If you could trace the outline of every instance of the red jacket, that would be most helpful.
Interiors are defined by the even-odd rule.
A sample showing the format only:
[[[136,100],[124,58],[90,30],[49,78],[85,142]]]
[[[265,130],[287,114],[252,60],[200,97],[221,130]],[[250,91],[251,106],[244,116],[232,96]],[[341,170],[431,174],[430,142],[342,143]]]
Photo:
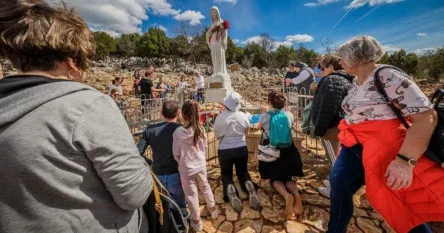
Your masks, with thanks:
[[[388,166],[396,157],[398,153],[406,134],[406,129],[402,127],[398,119],[393,120],[371,121],[352,125],[348,125],[343,119],[339,126],[340,131],[339,136],[341,143],[345,146],[350,147],[358,143],[362,144],[363,148],[363,163],[365,171],[366,193],[367,198],[372,206],[385,220],[390,227],[397,233],[407,233],[413,228],[421,224],[432,221],[444,222],[444,170],[426,157],[422,156],[415,167],[412,185],[406,189],[396,191],[392,190],[386,185],[387,180],[384,176]]]

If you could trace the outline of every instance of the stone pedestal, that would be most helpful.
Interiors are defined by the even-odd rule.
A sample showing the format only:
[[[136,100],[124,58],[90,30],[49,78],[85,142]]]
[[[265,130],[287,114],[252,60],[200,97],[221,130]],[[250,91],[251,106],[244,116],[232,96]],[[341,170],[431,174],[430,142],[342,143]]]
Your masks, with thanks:
[[[230,77],[228,73],[217,73],[208,78],[208,88],[205,93],[205,102],[223,102],[224,98],[226,98],[230,93],[234,92],[234,91],[231,85],[231,81]]]

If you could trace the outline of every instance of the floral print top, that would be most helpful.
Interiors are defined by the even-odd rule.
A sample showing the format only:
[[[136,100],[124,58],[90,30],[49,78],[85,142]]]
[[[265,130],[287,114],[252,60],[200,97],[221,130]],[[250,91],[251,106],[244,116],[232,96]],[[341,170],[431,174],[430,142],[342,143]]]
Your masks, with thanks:
[[[378,93],[374,81],[374,76],[377,69],[375,69],[369,78],[361,85],[357,85],[356,78],[353,82],[353,87],[349,90],[348,95],[343,99],[342,106],[346,114],[344,118],[348,124],[355,124],[367,121],[376,120],[388,120],[397,118],[381,94]],[[404,115],[408,115],[423,112],[432,109],[432,105],[428,98],[420,89],[417,85],[407,74],[391,68],[386,68],[378,72],[383,85],[389,97],[402,112]]]

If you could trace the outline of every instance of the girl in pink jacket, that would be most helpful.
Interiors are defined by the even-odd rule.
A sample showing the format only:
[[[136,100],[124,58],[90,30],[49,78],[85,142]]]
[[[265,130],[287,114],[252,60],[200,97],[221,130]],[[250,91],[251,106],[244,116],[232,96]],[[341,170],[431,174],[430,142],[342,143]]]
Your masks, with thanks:
[[[182,186],[188,206],[190,210],[192,219],[191,226],[197,232],[202,231],[203,225],[200,215],[198,192],[198,188],[204,196],[209,210],[213,219],[218,218],[218,213],[211,188],[207,179],[206,162],[207,138],[206,140],[204,128],[199,123],[198,105],[196,101],[187,101],[182,108],[183,127],[179,127],[173,134],[173,152],[175,159],[178,160]]]

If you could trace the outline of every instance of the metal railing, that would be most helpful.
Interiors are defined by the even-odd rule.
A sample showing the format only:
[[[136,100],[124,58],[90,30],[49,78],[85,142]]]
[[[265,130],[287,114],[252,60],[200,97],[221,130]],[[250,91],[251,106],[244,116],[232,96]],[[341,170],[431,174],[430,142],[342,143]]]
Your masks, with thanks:
[[[325,165],[326,161],[326,153],[319,138],[312,138],[302,130],[303,110],[313,98],[314,90],[300,89],[292,85],[287,87],[281,86],[268,87],[261,90],[263,96],[259,97],[266,101],[268,92],[272,90],[280,90],[284,92],[287,98],[287,105],[286,110],[292,112],[295,118],[293,124],[293,134],[298,148],[312,156],[315,161],[315,166],[318,167]],[[132,99],[125,109],[122,112],[125,117],[132,132],[136,137],[141,134],[147,125],[162,122],[161,109],[162,104],[165,99]],[[219,141],[214,135],[212,130],[216,116],[222,111],[220,110],[200,112],[200,119],[207,131],[208,143],[207,158],[208,164],[217,164],[217,153]],[[261,104],[266,104],[263,102],[260,104],[251,104],[248,98],[244,98],[244,107],[240,110],[254,114],[261,113]],[[188,91],[184,97],[184,101],[192,98],[196,91]],[[242,88],[238,87],[233,88],[242,95]],[[152,152],[147,152],[146,156],[150,157]]]

